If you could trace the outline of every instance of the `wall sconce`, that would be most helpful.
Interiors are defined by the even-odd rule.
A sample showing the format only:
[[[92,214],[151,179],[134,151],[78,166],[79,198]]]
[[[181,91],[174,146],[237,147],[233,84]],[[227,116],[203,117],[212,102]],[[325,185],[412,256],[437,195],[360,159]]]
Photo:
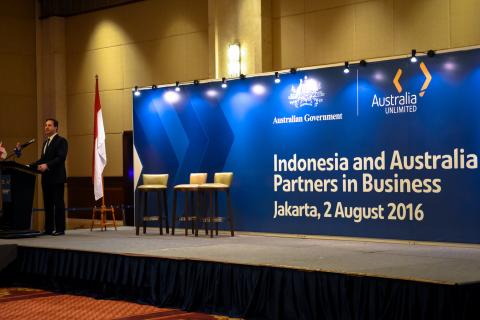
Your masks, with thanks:
[[[233,43],[228,46],[228,71],[229,77],[239,77],[241,73],[241,50],[240,43]]]

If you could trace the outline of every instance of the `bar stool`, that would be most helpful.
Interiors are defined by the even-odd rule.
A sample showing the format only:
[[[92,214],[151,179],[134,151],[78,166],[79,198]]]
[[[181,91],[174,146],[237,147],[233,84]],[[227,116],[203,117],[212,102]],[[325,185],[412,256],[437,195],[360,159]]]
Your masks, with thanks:
[[[216,234],[218,237],[218,223],[223,221],[224,217],[219,217],[218,192],[226,192],[227,210],[227,219],[229,223],[230,227],[231,236],[234,237],[234,227],[233,214],[231,206],[230,192],[230,188],[233,178],[233,172],[223,172],[219,173],[215,173],[214,178],[214,183],[207,183],[199,185],[199,191],[206,194],[209,198],[209,204],[210,214],[203,218],[202,220],[206,225],[206,231],[208,234],[208,224],[215,225]],[[210,237],[213,237],[213,228],[210,228]]]
[[[146,221],[159,221],[159,231],[162,236],[163,234],[163,227],[162,222],[164,218],[166,222],[166,232],[169,233],[169,231],[167,201],[167,196],[166,189],[167,191],[168,174],[143,174],[143,185],[138,186],[137,189],[139,192],[139,200],[140,210],[138,210],[141,214],[137,215],[136,224],[136,235],[139,235],[140,221],[143,225],[143,233],[146,234]],[[147,206],[148,200],[147,195],[154,191],[157,195],[159,214],[152,216],[147,216]]]
[[[173,206],[172,217],[172,236],[175,232],[175,224],[177,219],[176,215],[177,197],[178,192],[183,192],[185,195],[184,213],[183,217],[179,217],[179,221],[185,221],[185,236],[189,235],[188,234],[188,222],[192,221],[192,235],[195,231],[195,236],[198,236],[198,228],[196,228],[197,218],[196,208],[198,205],[199,198],[197,195],[197,205],[195,205],[195,195],[198,191],[199,185],[205,183],[207,180],[207,173],[191,173],[190,176],[189,184],[181,184],[174,186]],[[191,204],[189,207],[189,195],[191,195]]]

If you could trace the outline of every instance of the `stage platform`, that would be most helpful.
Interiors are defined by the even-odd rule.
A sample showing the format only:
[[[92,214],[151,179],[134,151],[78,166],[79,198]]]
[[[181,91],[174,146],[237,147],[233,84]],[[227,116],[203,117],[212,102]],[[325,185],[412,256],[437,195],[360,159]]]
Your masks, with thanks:
[[[288,319],[314,319],[318,318],[337,319],[428,319],[432,317],[439,319],[468,319],[480,313],[477,303],[480,296],[480,245],[433,244],[354,239],[329,239],[305,237],[262,235],[237,232],[233,238],[227,232],[211,238],[200,232],[199,237],[185,236],[183,229],[176,229],[176,235],[159,235],[156,228],[148,228],[147,233],[136,236],[133,227],[121,227],[117,230],[68,230],[65,236],[42,236],[34,238],[0,240],[0,244],[16,244],[18,248],[17,264],[13,268],[21,279],[41,280],[67,291],[75,290],[75,286],[89,288],[91,295],[102,291],[101,297],[124,298],[162,306],[169,306],[249,318]],[[399,312],[409,313],[391,318]]]
[[[136,237],[134,227],[121,227],[116,231],[111,229],[106,231],[94,230],[69,230],[66,235],[61,237],[45,236],[23,239],[1,240],[0,244],[13,244],[30,247],[134,255],[173,259],[184,259],[258,266],[265,266],[366,276],[436,283],[453,285],[480,282],[480,246],[452,244],[425,244],[356,240],[340,240],[245,234],[237,232],[235,238],[226,233],[220,232],[220,236],[211,238],[200,233],[200,237],[184,236],[184,229],[176,229],[175,237],[167,234],[159,235],[157,228],[148,228],[147,233]]]

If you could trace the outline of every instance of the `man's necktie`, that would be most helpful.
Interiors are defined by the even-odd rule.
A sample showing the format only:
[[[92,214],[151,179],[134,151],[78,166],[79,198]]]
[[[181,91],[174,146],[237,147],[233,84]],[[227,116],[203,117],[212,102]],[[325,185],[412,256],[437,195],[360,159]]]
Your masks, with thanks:
[[[43,154],[45,154],[50,142],[50,138],[48,138],[43,151]]]

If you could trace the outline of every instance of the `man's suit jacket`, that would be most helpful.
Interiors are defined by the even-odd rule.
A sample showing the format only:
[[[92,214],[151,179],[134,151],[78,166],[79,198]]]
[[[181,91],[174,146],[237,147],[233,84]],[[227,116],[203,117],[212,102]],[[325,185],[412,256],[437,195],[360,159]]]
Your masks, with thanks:
[[[45,145],[48,140],[45,140],[42,146],[42,154],[39,160],[31,165],[36,166],[42,164],[47,164],[48,170],[42,173],[42,184],[47,184],[66,183],[66,173],[65,162],[68,150],[68,143],[66,139],[56,134],[46,149],[45,150]]]

